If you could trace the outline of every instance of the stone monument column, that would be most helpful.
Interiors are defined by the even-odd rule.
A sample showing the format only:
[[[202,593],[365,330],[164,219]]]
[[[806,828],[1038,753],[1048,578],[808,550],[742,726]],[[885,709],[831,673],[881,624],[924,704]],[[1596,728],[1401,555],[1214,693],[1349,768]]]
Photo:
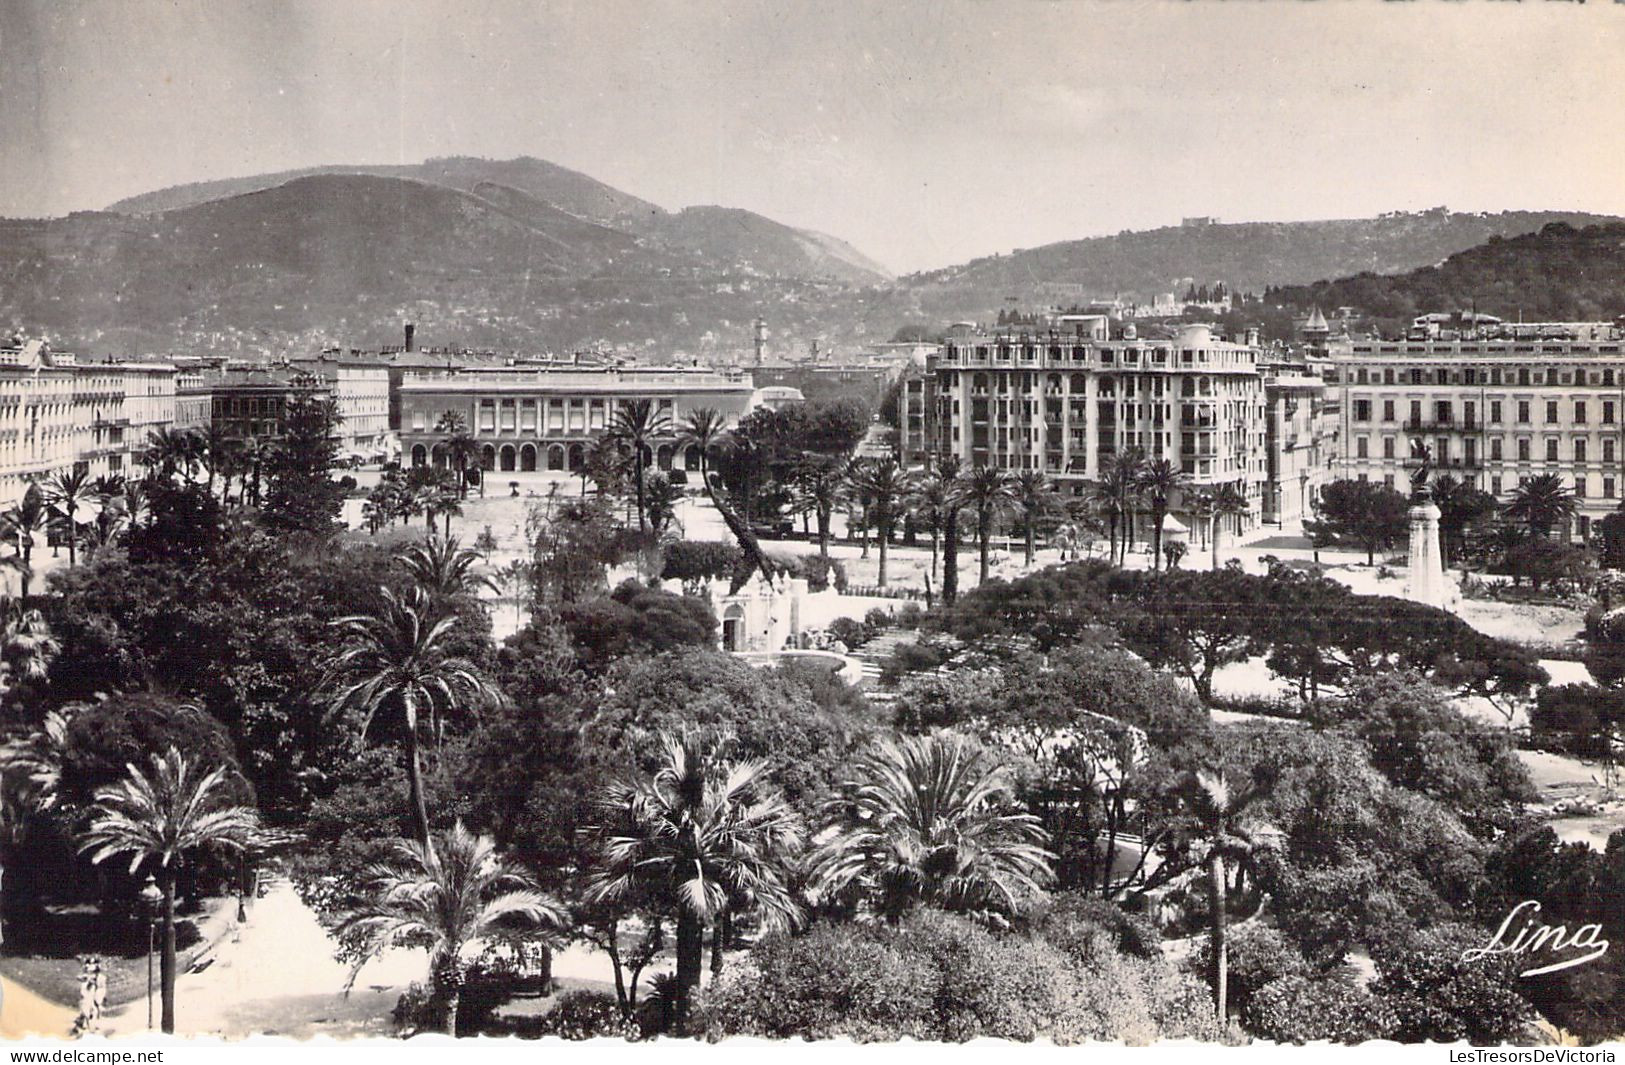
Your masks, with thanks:
[[[1409,510],[1409,568],[1406,598],[1435,607],[1448,608],[1452,598],[1443,568],[1439,531],[1440,510],[1429,498],[1418,501],[1414,500]]]
[[[1411,480],[1412,496],[1409,511],[1409,562],[1406,597],[1414,601],[1442,609],[1453,609],[1460,594],[1444,573],[1439,531],[1440,509],[1434,504],[1432,489],[1428,483],[1431,464],[1431,452],[1423,442],[1415,441],[1412,448],[1413,454],[1419,461]]]

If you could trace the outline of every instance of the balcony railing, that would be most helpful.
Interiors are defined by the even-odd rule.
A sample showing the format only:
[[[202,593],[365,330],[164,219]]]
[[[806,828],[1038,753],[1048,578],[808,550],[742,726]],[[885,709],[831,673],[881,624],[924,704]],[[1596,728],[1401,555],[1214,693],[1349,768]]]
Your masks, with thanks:
[[[1428,432],[1478,432],[1482,426],[1476,419],[1446,420],[1407,419],[1403,424],[1404,431],[1413,433]]]

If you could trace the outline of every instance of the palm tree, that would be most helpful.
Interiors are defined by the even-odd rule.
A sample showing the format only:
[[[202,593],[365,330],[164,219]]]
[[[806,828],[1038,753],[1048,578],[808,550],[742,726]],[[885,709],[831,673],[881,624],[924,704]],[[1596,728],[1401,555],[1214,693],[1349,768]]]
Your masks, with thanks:
[[[1219,536],[1223,518],[1245,515],[1250,510],[1244,492],[1234,483],[1225,483],[1219,487],[1213,495],[1210,515],[1211,569],[1219,569]]]
[[[1167,458],[1159,458],[1146,463],[1140,475],[1138,486],[1149,498],[1151,508],[1153,569],[1159,569],[1162,552],[1162,525],[1173,495],[1188,484],[1189,478]]]
[[[1014,502],[1019,506],[1022,513],[1024,533],[1024,561],[1027,568],[1032,566],[1035,553],[1035,531],[1038,520],[1055,502],[1055,493],[1046,475],[1037,470],[1028,470],[1018,474],[1013,483]]]
[[[1227,1019],[1227,984],[1228,868],[1235,868],[1240,875],[1253,868],[1260,854],[1279,845],[1279,832],[1256,818],[1255,811],[1271,790],[1270,778],[1262,774],[1241,791],[1232,791],[1222,774],[1198,771],[1190,782],[1186,806],[1191,822],[1174,842],[1185,850],[1185,861],[1191,869],[1207,871],[1213,968],[1211,975],[1215,987],[1217,1017],[1222,1025]]]
[[[944,732],[883,743],[858,761],[842,795],[828,803],[832,836],[811,855],[811,879],[820,898],[858,894],[892,922],[917,905],[932,906],[1001,925],[1052,880],[1051,855],[1040,821],[1020,806],[1008,775],[957,734]]]
[[[162,477],[169,478],[182,471],[189,471],[194,462],[197,449],[191,430],[170,427],[149,431],[145,450],[140,461]]]
[[[247,437],[241,444],[242,455],[247,472],[251,475],[251,483],[245,487],[252,506],[260,506],[262,493],[262,477],[264,469],[272,460],[279,446],[274,439],[263,437]]]
[[[67,745],[68,718],[60,712],[50,711],[38,729],[0,744],[0,945],[5,942],[6,921],[12,916],[7,902],[5,874],[17,849],[24,841],[34,816],[55,806],[63,754]]]
[[[230,803],[226,790],[229,768],[221,765],[207,772],[192,764],[172,745],[163,755],[152,756],[150,775],[131,763],[127,778],[98,791],[91,824],[78,846],[97,864],[114,855],[132,855],[131,874],[150,861],[162,892],[161,1028],[164,1033],[174,1033],[176,958],[174,907],[176,869],[187,852],[210,848],[242,852],[259,821],[253,808]]]
[[[0,695],[10,689],[19,680],[31,681],[44,679],[62,646],[40,610],[27,607],[21,600],[0,599]]]
[[[931,538],[930,577],[933,582],[937,579],[937,566],[941,543],[943,520],[947,505],[949,486],[928,471],[914,479],[909,504],[913,509],[918,522],[926,526]]]
[[[1102,480],[1110,492],[1109,504],[1122,524],[1123,532],[1117,560],[1119,564],[1126,564],[1126,555],[1134,539],[1135,517],[1145,463],[1144,454],[1137,448],[1132,448],[1113,457]]]
[[[11,563],[19,571],[21,582],[21,599],[26,604],[33,572],[31,563],[36,534],[47,527],[49,516],[45,498],[38,484],[30,484],[19,502],[0,515],[0,534],[10,541],[17,554]]]
[[[460,499],[466,499],[467,489],[466,475],[469,461],[479,454],[480,446],[469,430],[466,417],[460,411],[446,410],[437,422],[435,432],[445,437],[444,444],[448,458],[457,472],[457,488]],[[482,492],[485,481],[481,478]]]
[[[701,978],[704,927],[725,914],[753,914],[763,926],[785,928],[799,922],[801,911],[788,882],[784,861],[801,847],[803,838],[798,818],[781,797],[766,786],[758,762],[714,764],[706,758],[696,737],[661,735],[662,760],[651,778],[641,776],[610,784],[595,797],[599,821],[589,832],[598,857],[585,893],[588,902],[622,903],[647,899],[677,917],[676,1017],[681,1024]]]
[[[796,510],[814,515],[817,524],[820,555],[828,559],[831,533],[831,519],[834,512],[847,499],[852,465],[835,456],[808,454],[795,467]]]
[[[888,546],[893,533],[896,518],[910,487],[910,477],[892,457],[857,462],[853,466],[851,481],[853,489],[867,499],[869,517],[877,532],[879,551],[877,584],[881,587],[887,586],[887,568]]]
[[[1554,527],[1560,524],[1566,528],[1575,511],[1575,499],[1557,474],[1541,474],[1521,483],[1512,490],[1510,499],[1503,508],[1503,514],[1525,524],[1532,535],[1548,539]]]
[[[635,488],[640,531],[645,531],[647,527],[645,508],[645,471],[648,458],[658,440],[671,436],[673,426],[670,417],[665,411],[656,408],[651,399],[635,399],[619,403],[609,426],[608,435],[630,448],[632,453]]]
[[[449,711],[461,700],[493,702],[499,695],[469,662],[449,653],[450,632],[457,618],[439,616],[427,594],[419,587],[401,596],[384,586],[374,613],[338,618],[332,624],[341,630],[347,644],[331,665],[326,687],[333,692],[332,707],[336,712],[359,711],[359,732],[363,737],[378,712],[399,713],[406,747],[410,802],[417,841],[428,844],[429,822],[423,789],[419,734],[421,713],[427,711],[434,726],[440,713]]]
[[[397,556],[396,560],[419,588],[423,589],[436,602],[463,595],[475,594],[479,588],[492,588],[490,580],[471,571],[480,560],[479,553],[462,547],[456,537],[439,538],[431,535],[423,541],[413,545]]]
[[[726,433],[724,416],[715,408],[699,408],[689,412],[677,428],[677,439],[682,446],[697,448],[699,457],[701,480],[709,492],[708,474],[710,453],[723,439]]]
[[[77,557],[78,524],[76,515],[81,505],[90,499],[94,494],[87,468],[77,465],[57,473],[47,482],[46,490],[48,503],[64,518],[68,533],[69,561],[70,569],[76,565]]]
[[[933,470],[928,470],[924,480],[928,482],[934,481],[942,487],[942,499],[940,515],[943,566],[942,587],[943,603],[952,607],[957,599],[958,583],[958,568],[957,561],[959,513],[965,506],[960,475],[962,469],[959,457],[950,455],[939,459]]]
[[[228,474],[232,460],[233,439],[227,435],[223,426],[212,422],[202,429],[194,430],[192,452],[202,464],[206,471],[206,491],[212,494],[217,475]]]
[[[981,466],[974,469],[962,478],[961,496],[966,507],[976,513],[979,550],[979,583],[986,584],[989,575],[990,543],[994,523],[998,516],[1010,507],[1016,497],[1010,476],[994,466]]]
[[[490,837],[469,832],[459,820],[449,832],[438,834],[437,845],[402,839],[392,841],[393,862],[372,867],[372,896],[368,903],[344,916],[338,931],[359,936],[360,952],[351,966],[350,983],[366,962],[394,945],[424,946],[430,954],[430,980],[437,1000],[444,1004],[446,1034],[456,1037],[460,993],[470,948],[486,941],[524,939],[528,930],[561,931],[568,922],[567,910],[556,900],[542,892],[530,876],[505,864]]]

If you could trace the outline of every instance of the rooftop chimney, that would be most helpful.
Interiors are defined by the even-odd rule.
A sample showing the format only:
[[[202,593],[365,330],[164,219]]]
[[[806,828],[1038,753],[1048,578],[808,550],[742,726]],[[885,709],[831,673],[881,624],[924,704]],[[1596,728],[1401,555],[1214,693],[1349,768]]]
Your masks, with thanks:
[[[409,322],[404,325],[404,351],[410,353],[415,351],[415,325]]]

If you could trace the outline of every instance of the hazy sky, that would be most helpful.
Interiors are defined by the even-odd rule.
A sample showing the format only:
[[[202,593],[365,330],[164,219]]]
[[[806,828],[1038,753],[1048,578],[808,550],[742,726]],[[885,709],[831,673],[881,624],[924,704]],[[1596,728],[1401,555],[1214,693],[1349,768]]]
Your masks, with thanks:
[[[898,271],[931,267],[1012,248],[1174,222],[1193,213],[1240,220],[1346,217],[1445,204],[1454,209],[1569,208],[1625,213],[1625,5],[1527,2],[1082,2],[657,2],[317,2],[0,0],[0,216],[61,214],[170,184],[316,164],[417,162],[431,155],[541,156],[673,209],[708,202],[742,207],[840,236]]]

